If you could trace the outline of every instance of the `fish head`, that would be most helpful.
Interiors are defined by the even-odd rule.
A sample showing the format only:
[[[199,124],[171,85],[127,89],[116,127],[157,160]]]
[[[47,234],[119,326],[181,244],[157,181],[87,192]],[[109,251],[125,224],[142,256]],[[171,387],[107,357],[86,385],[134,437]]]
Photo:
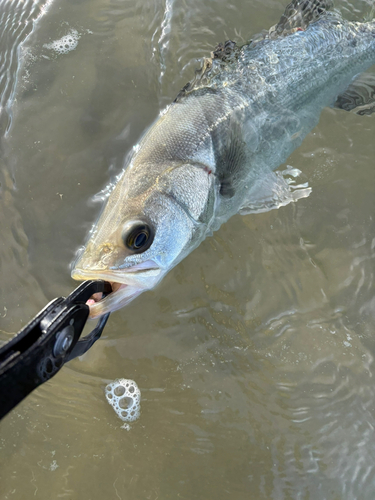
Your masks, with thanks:
[[[89,301],[91,317],[96,317],[123,307],[145,290],[151,289],[163,278],[165,274],[197,246],[203,238],[205,225],[193,218],[188,208],[165,188],[165,182],[155,183],[147,189],[139,190],[129,189],[126,178],[121,180],[111,194],[86,246],[80,254],[72,270],[72,278],[79,280],[101,279],[111,283],[113,292],[103,299],[96,301]]]

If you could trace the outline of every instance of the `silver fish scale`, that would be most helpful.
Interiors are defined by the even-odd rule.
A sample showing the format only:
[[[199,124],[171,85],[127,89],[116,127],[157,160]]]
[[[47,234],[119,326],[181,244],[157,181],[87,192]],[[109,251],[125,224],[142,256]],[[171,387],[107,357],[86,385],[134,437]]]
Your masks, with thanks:
[[[254,46],[248,45],[241,48],[236,58],[226,65],[221,61],[214,60],[211,67],[193,90],[173,104],[168,109],[144,137],[125,174],[129,181],[127,195],[131,198],[139,196],[158,182],[160,176],[165,176],[172,162],[192,164],[208,169],[222,177],[226,173],[218,171],[217,152],[224,149],[230,129],[234,123],[240,124],[239,131],[245,144],[247,161],[243,168],[242,183],[252,178],[249,166],[263,168],[266,163],[272,170],[284,161],[317,122],[322,108],[334,102],[338,93],[347,87],[354,75],[367,68],[374,59],[375,37],[374,23],[361,24],[342,21],[336,14],[328,13],[322,19],[309,26],[307,30],[274,39],[265,39]],[[232,202],[234,213],[243,193],[237,192]],[[228,206],[224,203],[223,210],[228,210]],[[241,182],[241,176],[237,173],[237,179]],[[275,148],[276,141],[280,147]]]
[[[342,68],[349,74],[352,66],[357,66],[361,61],[365,64],[373,59],[374,33],[374,23],[352,23],[340,20],[339,15],[332,13],[327,13],[324,18],[316,22],[305,31],[301,31],[289,36],[270,39],[258,42],[256,46],[246,45],[240,50],[238,58],[223,69],[223,63],[217,60],[213,60],[213,67],[202,80],[202,85],[214,88],[228,88],[240,81],[244,90],[250,98],[255,93],[258,99],[265,95],[267,91],[274,95],[298,82],[316,87],[318,75],[324,82],[324,77],[328,77]],[[302,86],[301,92],[292,87],[292,92],[285,92],[278,97],[289,99],[293,101],[298,100],[298,94],[306,94]]]
[[[208,220],[212,217],[213,213],[207,214],[208,207],[206,193],[210,191],[210,185],[212,182],[212,176],[209,176],[205,170],[184,164],[175,166],[166,171],[167,175],[162,175],[158,180],[157,185],[160,192],[168,195],[178,202],[181,207],[190,215],[193,221],[197,222],[201,219]],[[202,185],[203,189],[199,190],[195,188]]]
[[[125,175],[131,175],[132,181],[129,187],[129,197],[137,196],[146,189],[156,183],[159,176],[164,174],[165,170],[169,168],[171,162],[186,162],[190,159],[193,161],[199,142],[208,134],[211,127],[222,119],[225,109],[229,114],[232,109],[231,103],[226,96],[208,93],[201,95],[197,92],[190,96],[181,103],[171,106],[165,115],[161,117],[145,136],[139,146],[139,151],[133,158]]]
[[[368,65],[373,58],[374,36],[374,29],[365,33],[360,33],[357,23],[339,23],[326,20],[322,20],[313,25],[305,32],[299,32],[291,36],[276,40],[267,40],[260,43],[253,49],[247,47],[243,48],[239,61],[239,65],[245,86],[251,88],[257,73],[258,81],[262,81],[269,93],[278,96],[280,101],[286,100],[285,105],[294,107],[308,98],[311,88],[316,93],[334,76],[339,83],[341,73],[346,73],[350,79],[354,76],[352,68],[356,67],[361,71],[361,64]],[[340,89],[336,86],[333,90],[337,94]],[[340,84],[345,89],[346,80]],[[327,97],[325,92],[322,99]]]
[[[307,30],[273,40],[265,40],[252,49],[248,44],[242,48],[237,62],[229,65],[225,71],[213,71],[214,75],[210,81],[208,74],[204,87],[196,90],[178,103],[172,105],[157,126],[163,129],[161,136],[152,128],[152,141],[143,141],[143,150],[139,152],[142,158],[147,157],[154,162],[162,159],[174,159],[178,154],[182,160],[193,150],[198,141],[202,143],[201,136],[205,135],[229,113],[246,103],[257,102],[277,96],[278,102],[295,108],[297,103],[305,101],[313,88],[316,94],[334,76],[339,81],[342,73],[347,73],[348,77],[340,86],[344,88],[353,76],[353,69],[360,71],[362,65],[368,66],[374,59],[375,23],[362,24],[340,21],[336,14],[327,13],[324,18],[310,26]],[[171,131],[166,132],[165,119],[173,128],[173,136],[169,136]],[[208,89],[224,91],[210,94]],[[192,94],[200,102],[194,103],[191,98]],[[340,90],[336,87],[333,92],[337,94]],[[238,95],[231,95],[230,88]],[[218,61],[213,61],[214,65],[220,65]],[[207,89],[205,94],[202,89]],[[328,99],[324,94],[323,99]],[[183,137],[179,134],[183,131]]]

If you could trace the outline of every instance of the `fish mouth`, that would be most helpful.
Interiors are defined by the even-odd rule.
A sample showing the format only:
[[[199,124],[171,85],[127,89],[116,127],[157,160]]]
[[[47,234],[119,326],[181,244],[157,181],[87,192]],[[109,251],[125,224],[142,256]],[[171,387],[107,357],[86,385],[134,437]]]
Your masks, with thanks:
[[[125,306],[133,300],[144,291],[154,287],[161,278],[161,269],[152,262],[148,262],[149,266],[144,263],[130,267],[122,272],[108,270],[100,272],[100,271],[75,268],[72,272],[72,278],[78,280],[104,280],[110,283],[112,291],[104,296],[102,292],[93,294],[86,302],[90,309],[89,317],[95,319],[105,314],[119,309]]]
[[[113,290],[108,294],[105,297],[102,292],[92,295],[86,303],[90,307],[89,317],[93,319],[101,316],[105,314],[119,309],[125,306],[139,295],[147,289],[139,287],[139,288],[121,283],[113,282],[109,282]]]

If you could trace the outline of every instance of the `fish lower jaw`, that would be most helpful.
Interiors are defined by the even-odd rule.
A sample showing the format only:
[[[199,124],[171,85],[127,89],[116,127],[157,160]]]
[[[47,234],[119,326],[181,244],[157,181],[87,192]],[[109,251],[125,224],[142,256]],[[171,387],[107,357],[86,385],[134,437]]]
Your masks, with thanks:
[[[115,282],[110,282],[113,291],[104,298],[92,296],[86,303],[90,309],[89,318],[97,318],[107,313],[112,312],[125,306],[145,290],[144,288],[134,286]]]

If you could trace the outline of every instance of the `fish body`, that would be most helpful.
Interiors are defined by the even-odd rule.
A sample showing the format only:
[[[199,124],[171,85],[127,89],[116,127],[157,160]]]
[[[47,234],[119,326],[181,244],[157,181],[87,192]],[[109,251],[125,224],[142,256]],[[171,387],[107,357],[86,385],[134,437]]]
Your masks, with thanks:
[[[154,287],[163,276],[231,216],[247,208],[260,211],[284,204],[283,197],[288,188],[273,172],[291,153],[318,122],[323,108],[335,104],[339,95],[344,95],[354,78],[375,63],[375,22],[357,23],[344,20],[336,13],[315,10],[325,2],[308,2],[294,1],[288,7],[279,24],[259,38],[241,47],[229,42],[226,51],[217,50],[210,59],[205,60],[202,71],[192,83],[188,84],[143,137],[111,195],[83,253],[75,265],[71,276],[77,279],[104,279],[113,283],[114,292],[104,299],[91,305],[91,315],[95,317],[123,306],[143,291]],[[311,6],[298,15],[301,4]],[[292,201],[290,193],[285,199]]]

